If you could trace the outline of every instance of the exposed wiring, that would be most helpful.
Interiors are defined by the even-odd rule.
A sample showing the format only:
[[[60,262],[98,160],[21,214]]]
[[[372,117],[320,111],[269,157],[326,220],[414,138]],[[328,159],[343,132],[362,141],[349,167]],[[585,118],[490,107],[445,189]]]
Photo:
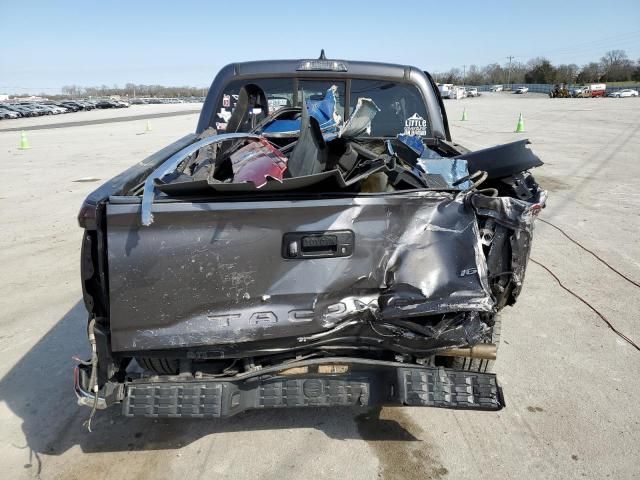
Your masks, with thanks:
[[[386,337],[390,338],[397,337],[400,335],[396,333],[390,335],[382,333],[377,330],[376,329],[371,321],[372,320],[369,320],[369,324],[371,329],[378,335],[382,337]]]
[[[99,395],[99,390],[97,374],[98,360],[95,330],[95,319],[91,319],[88,328],[88,336],[92,351],[91,358],[91,366],[92,364],[89,386],[90,391],[92,391],[94,396],[94,400],[90,415],[84,423],[90,433],[91,431],[91,424],[97,410]]]
[[[532,258],[529,260],[542,268],[553,277],[562,289],[563,289],[582,302],[602,319],[608,326],[611,330],[637,350],[640,351],[640,347],[631,339],[617,329],[606,317],[606,316],[599,311],[583,298],[579,295],[564,285],[561,281],[549,268]]]
[[[639,288],[640,288],[640,283],[637,282],[628,277],[616,269],[603,259],[595,253],[584,246],[567,234],[564,230],[550,222],[545,220],[539,217],[538,220],[554,228],[560,232],[568,239],[573,243],[582,249],[590,254],[602,263],[611,270],[630,283]]]

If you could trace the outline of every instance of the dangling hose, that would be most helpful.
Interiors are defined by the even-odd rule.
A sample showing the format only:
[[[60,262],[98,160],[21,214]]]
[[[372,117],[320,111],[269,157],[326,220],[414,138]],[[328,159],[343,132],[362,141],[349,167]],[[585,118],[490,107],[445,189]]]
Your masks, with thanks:
[[[468,175],[457,180],[452,183],[453,186],[457,186],[461,184],[466,181],[471,181],[475,180],[471,186],[461,191],[461,193],[465,193],[476,190],[478,186],[482,183],[488,178],[488,173],[485,171],[479,170],[475,172]]]

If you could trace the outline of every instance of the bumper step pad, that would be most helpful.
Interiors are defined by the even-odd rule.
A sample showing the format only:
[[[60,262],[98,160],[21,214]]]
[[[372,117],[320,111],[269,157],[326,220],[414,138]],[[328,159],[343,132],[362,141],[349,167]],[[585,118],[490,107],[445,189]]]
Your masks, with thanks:
[[[170,417],[208,417],[215,418],[228,417],[249,409],[324,406],[363,406],[386,405],[426,406],[447,408],[487,410],[499,410],[505,405],[495,375],[432,367],[405,367],[385,366],[360,370],[354,366],[349,374],[329,375],[308,374],[297,376],[280,376],[268,375],[233,381],[208,380],[178,381],[138,381],[127,384],[122,413],[127,416]]]

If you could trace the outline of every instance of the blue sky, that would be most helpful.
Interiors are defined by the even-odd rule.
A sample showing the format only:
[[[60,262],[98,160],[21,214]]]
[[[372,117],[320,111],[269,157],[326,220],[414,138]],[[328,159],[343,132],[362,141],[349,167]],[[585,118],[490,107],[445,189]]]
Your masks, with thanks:
[[[411,64],[436,72],[472,64],[504,63],[510,54],[520,61],[544,55],[555,63],[574,62],[580,64],[599,59],[608,49],[624,49],[633,60],[640,58],[640,1],[517,1],[410,1],[398,0],[376,1],[238,1],[228,2],[183,0],[179,2],[125,1],[48,1],[0,0],[0,93],[29,92],[55,93],[62,85],[73,84],[84,86],[132,83],[207,86],[221,67],[233,61],[276,58],[314,58],[323,47],[329,57]]]

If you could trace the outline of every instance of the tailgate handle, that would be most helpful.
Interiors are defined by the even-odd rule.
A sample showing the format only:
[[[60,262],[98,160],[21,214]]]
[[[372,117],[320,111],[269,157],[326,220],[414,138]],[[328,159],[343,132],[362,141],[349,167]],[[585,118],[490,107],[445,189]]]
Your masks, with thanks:
[[[301,246],[301,250],[303,254],[332,254],[337,251],[338,243],[336,235],[310,235],[308,236],[302,237]]]
[[[354,235],[352,231],[348,230],[341,231],[311,232],[294,232],[286,233],[283,238],[282,255],[284,258],[295,259],[318,258],[344,257],[349,256],[353,253],[354,243]]]

